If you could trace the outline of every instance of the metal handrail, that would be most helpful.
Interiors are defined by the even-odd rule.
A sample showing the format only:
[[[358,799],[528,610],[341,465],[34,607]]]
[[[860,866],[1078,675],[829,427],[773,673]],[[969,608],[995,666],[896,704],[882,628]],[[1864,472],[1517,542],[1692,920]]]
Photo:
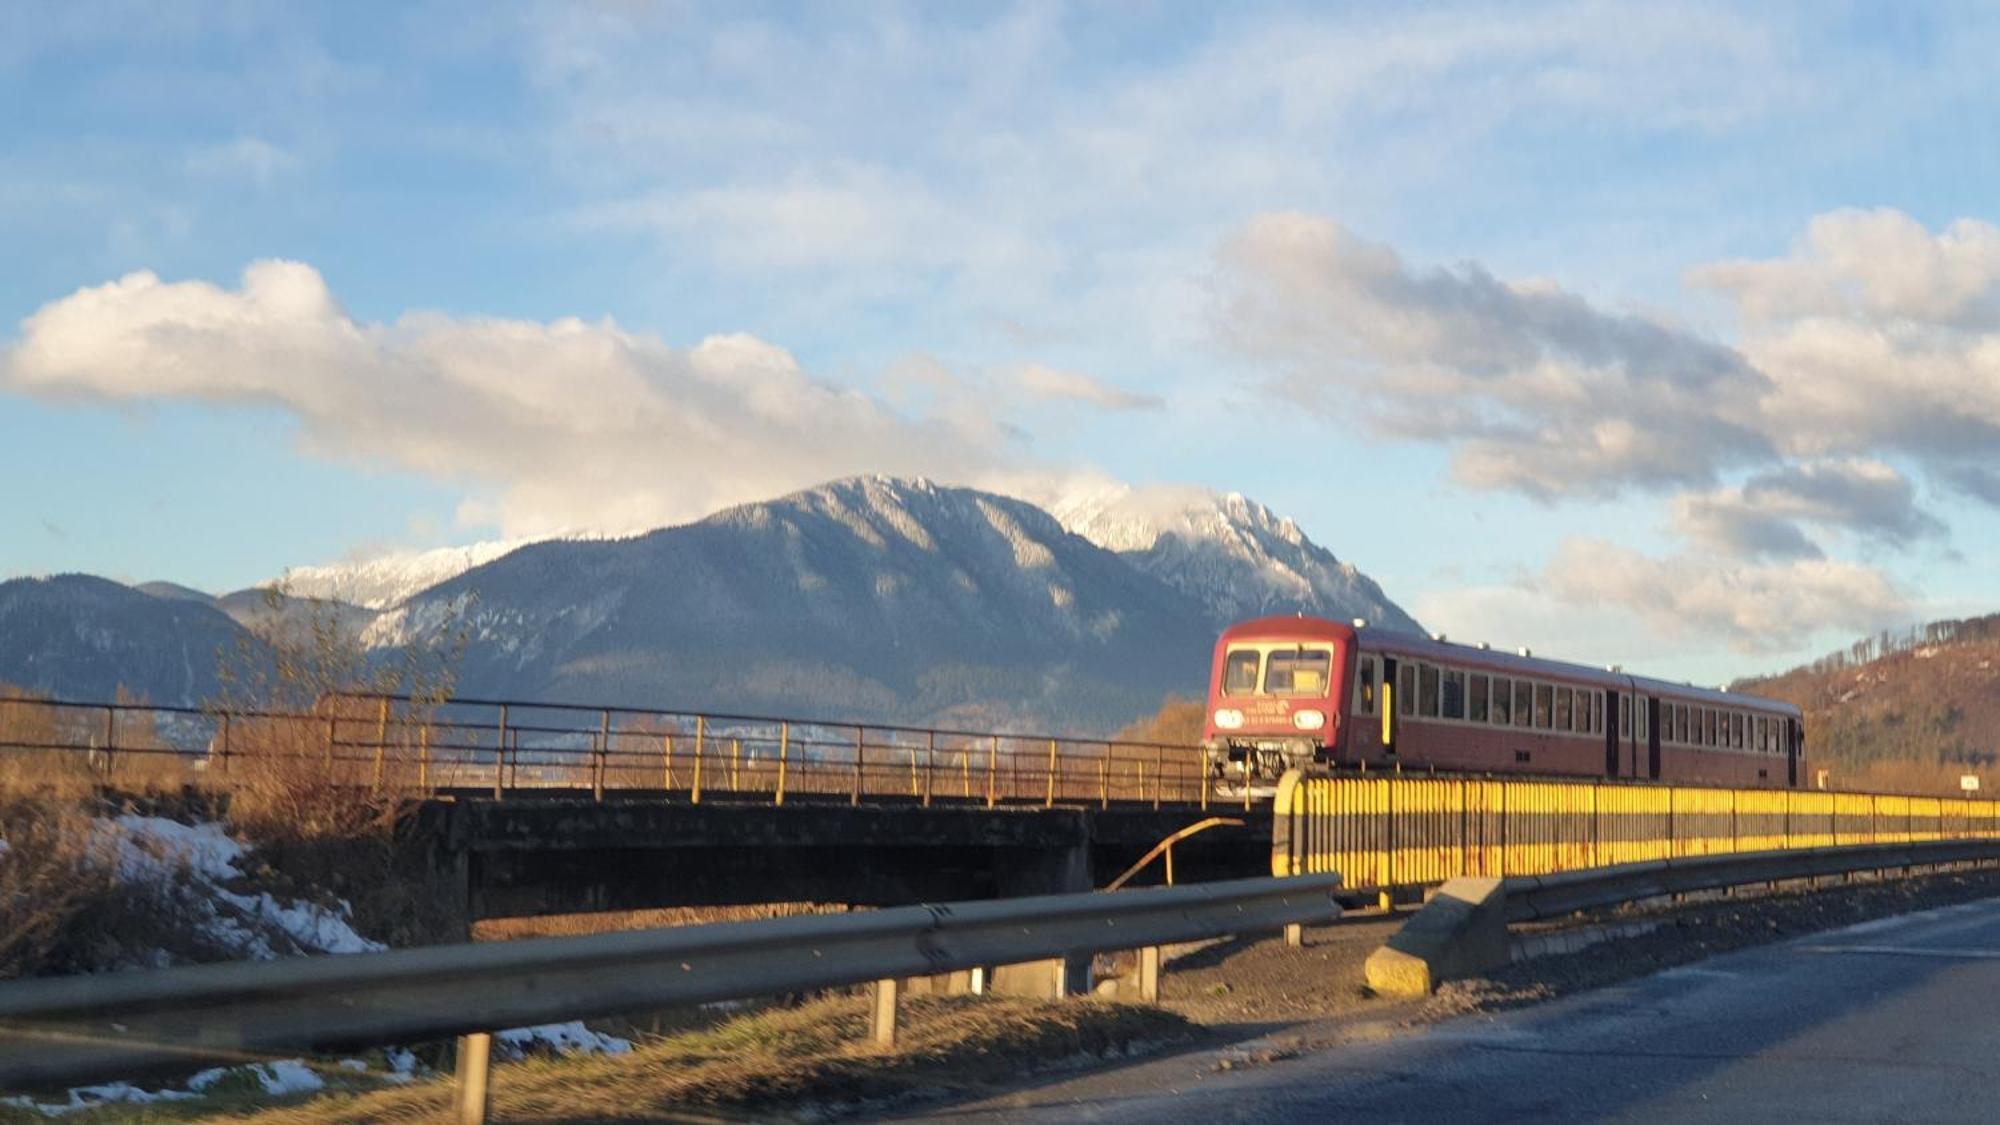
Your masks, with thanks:
[[[0,984],[0,1086],[84,1081],[282,1051],[316,1051],[419,1041],[498,1029],[1211,938],[1336,917],[1339,875],[1239,880],[1122,892],[1052,895],[568,937],[18,981]]]
[[[0,720],[39,712],[47,720],[0,737],[0,752],[74,752],[113,785],[118,761],[177,759],[219,781],[240,761],[315,762],[328,784],[398,790],[486,792],[497,798],[524,791],[573,790],[604,800],[608,791],[783,804],[788,797],[977,802],[986,804],[1207,806],[1209,789],[1199,747],[1158,743],[742,715],[467,698],[421,699],[355,693],[327,695],[309,710],[166,706],[18,697],[0,699]]]

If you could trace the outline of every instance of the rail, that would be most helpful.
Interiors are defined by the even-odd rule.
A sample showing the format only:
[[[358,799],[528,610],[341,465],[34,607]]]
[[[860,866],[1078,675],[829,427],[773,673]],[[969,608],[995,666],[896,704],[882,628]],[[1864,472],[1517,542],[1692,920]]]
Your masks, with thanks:
[[[1516,876],[1504,880],[1505,918],[1510,922],[1555,918],[1579,911],[1667,896],[1746,885],[1950,864],[1990,862],[2000,858],[2000,840],[1942,840],[1917,843],[1872,844],[1674,858],[1535,876]]]
[[[16,698],[0,698],[0,758],[28,756],[97,784],[230,787],[265,777],[419,794],[477,794],[501,799],[532,795],[641,796],[679,801],[812,802],[1069,806],[1248,807],[1250,794],[1217,792],[1198,747],[1163,743],[700,712],[457,698],[425,703],[379,695],[329,695],[309,710],[199,708]]]
[[[434,1039],[513,1027],[1157,945],[1282,927],[1336,916],[1337,874],[893,908],[855,914],[810,916],[582,936],[19,981],[0,985],[0,1086],[67,1083],[292,1051],[332,1050]]]
[[[1385,895],[1462,876],[1510,878],[1699,856],[1937,840],[2000,839],[2000,800],[1795,790],[1706,788],[1639,783],[1452,778],[1313,776],[1293,773],[1281,780],[1274,801],[1273,875],[1339,870],[1350,888],[1373,890]]]
[[[1418,996],[1430,993],[1443,981],[1483,975],[1517,957],[1507,924],[1560,917],[1584,910],[1751,884],[1774,884],[1870,871],[1884,872],[2000,861],[2000,839],[1959,839],[1825,846],[1682,856],[1537,875],[1456,878],[1446,881],[1410,920],[1367,958],[1364,971],[1369,987],[1383,995]]]

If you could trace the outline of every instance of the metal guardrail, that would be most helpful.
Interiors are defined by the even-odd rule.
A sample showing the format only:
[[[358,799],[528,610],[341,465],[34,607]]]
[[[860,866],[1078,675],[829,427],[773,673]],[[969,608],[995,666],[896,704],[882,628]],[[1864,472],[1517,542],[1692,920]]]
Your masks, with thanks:
[[[1197,940],[1332,918],[1337,874],[1286,879],[1252,879],[1131,891],[1043,896],[570,937],[20,981],[0,985],[0,1086],[84,1081],[285,1051],[314,1051],[419,1041],[518,1026]]]
[[[1944,864],[2000,860],[2000,840],[1962,840],[1847,846],[1668,859],[1543,875],[1506,878],[1503,884],[1507,922],[1553,918],[1578,911],[1658,897],[1744,885]]]
[[[1352,889],[1393,890],[1435,884],[1459,876],[1507,878],[1701,856],[1951,839],[2000,839],[2000,801],[1800,790],[1707,788],[1632,782],[1401,777],[1313,776],[1293,773],[1281,780],[1274,802],[1273,875],[1340,870]]]
[[[2000,840],[1946,840],[1775,850],[1669,858],[1540,875],[1458,878],[1446,882],[1398,932],[1368,957],[1364,971],[1369,987],[1384,995],[1417,996],[1429,994],[1444,980],[1480,976],[1517,956],[1508,935],[1507,923],[1553,918],[1595,908],[1758,883],[1777,883],[1863,872],[2000,861]]]
[[[344,694],[326,697],[310,710],[211,709],[0,697],[0,758],[42,754],[103,785],[194,784],[226,788],[265,773],[310,773],[331,783],[420,794],[457,792],[495,797],[568,794],[605,799],[620,794],[689,801],[1035,805],[1247,806],[1251,795],[1216,793],[1198,746],[623,707],[585,706],[462,698],[425,703],[381,695]]]

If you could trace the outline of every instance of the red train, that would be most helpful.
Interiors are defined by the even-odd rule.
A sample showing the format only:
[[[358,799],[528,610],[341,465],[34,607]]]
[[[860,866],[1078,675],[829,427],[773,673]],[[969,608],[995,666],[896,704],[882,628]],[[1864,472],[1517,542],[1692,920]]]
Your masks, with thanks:
[[[1471,646],[1301,616],[1261,618],[1224,631],[1215,648],[1204,736],[1208,768],[1224,785],[1268,785],[1292,767],[1378,768],[1396,765],[1458,772],[1607,777],[1751,787],[1799,787],[1806,775],[1804,735],[1799,708],[1777,701],[1679,684]]]

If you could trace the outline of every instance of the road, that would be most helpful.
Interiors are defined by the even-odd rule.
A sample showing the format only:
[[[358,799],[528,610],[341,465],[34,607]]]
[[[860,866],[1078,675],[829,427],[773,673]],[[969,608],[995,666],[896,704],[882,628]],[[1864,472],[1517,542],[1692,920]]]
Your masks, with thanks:
[[[1444,1021],[1399,1037],[1309,1050],[1278,1061],[1219,1069],[1220,1060],[1245,1054],[1211,1048],[1073,1078],[989,1101],[932,1111],[928,1119],[964,1123],[1087,1121],[1144,1123],[1289,1122],[1536,1122],[1585,1120],[1645,1123],[1771,1121],[1856,1122],[1988,1122],[2000,1120],[2000,898],[1889,918],[1748,950],[1529,1008]],[[1601,947],[1603,956],[1617,956],[1616,941]]]

